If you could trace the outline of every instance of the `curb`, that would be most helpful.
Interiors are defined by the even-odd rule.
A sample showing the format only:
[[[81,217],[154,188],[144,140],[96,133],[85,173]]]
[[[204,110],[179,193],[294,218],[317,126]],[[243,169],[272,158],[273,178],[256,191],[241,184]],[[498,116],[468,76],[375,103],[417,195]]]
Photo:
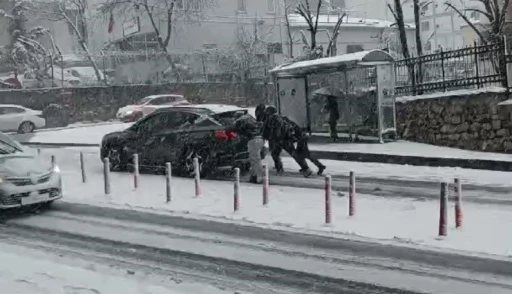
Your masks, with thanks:
[[[499,161],[479,159],[446,158],[438,157],[429,157],[401,155],[380,154],[370,153],[346,152],[323,151],[319,150],[311,150],[311,154],[317,158],[326,160],[351,161],[377,163],[419,166],[446,167],[454,167],[474,169],[512,172],[512,161]]]
[[[27,146],[41,146],[60,147],[99,147],[100,145],[101,144],[85,143],[50,143],[32,142],[20,142],[20,144]]]

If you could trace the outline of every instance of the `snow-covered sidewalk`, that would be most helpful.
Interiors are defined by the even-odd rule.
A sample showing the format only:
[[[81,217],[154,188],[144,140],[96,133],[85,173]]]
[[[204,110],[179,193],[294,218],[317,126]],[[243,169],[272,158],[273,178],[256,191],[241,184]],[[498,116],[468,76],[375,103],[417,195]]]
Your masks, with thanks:
[[[169,203],[165,203],[165,180],[164,176],[141,175],[139,190],[133,191],[133,178],[127,173],[111,173],[111,196],[105,196],[103,190],[103,179],[100,169],[90,170],[87,184],[82,184],[79,170],[63,170],[65,193],[64,201],[138,209],[159,213],[172,213],[195,218],[213,218],[219,221],[234,221],[249,225],[261,225],[280,229],[295,230],[317,234],[333,234],[341,238],[369,238],[383,242],[399,243],[405,245],[419,245],[459,251],[471,251],[512,257],[512,235],[509,230],[512,219],[512,213],[508,207],[466,204],[464,208],[464,228],[459,230],[454,229],[453,207],[449,211],[449,230],[447,239],[439,240],[437,236],[439,205],[434,201],[417,202],[409,200],[387,199],[366,195],[357,195],[357,215],[352,218],[348,218],[348,199],[333,193],[332,206],[332,225],[328,226],[324,225],[324,194],[322,190],[272,186],[270,190],[270,202],[267,208],[262,205],[262,187],[258,185],[241,184],[241,210],[233,213],[233,182],[202,181],[202,194],[199,198],[194,197],[194,183],[192,179],[173,178],[173,200]]]
[[[469,184],[481,186],[506,187],[512,187],[512,181],[510,181],[512,173],[507,172],[480,170],[458,168],[442,167],[429,167],[402,165],[374,163],[321,160],[327,167],[325,174],[348,176],[350,171],[354,171],[358,177],[405,181],[442,182],[442,181],[451,182],[456,178],[460,178],[464,185]],[[99,154],[99,148],[68,148],[42,149],[42,154],[49,159],[51,154],[56,156],[57,160],[62,168],[68,170],[79,170],[79,151],[84,152],[87,168],[93,170],[100,170],[102,165]],[[298,166],[291,157],[283,157],[283,162],[286,169],[293,172],[298,173]],[[267,160],[272,168],[273,164],[268,155]]]
[[[46,251],[40,251],[22,247],[0,243],[0,287],[3,293],[24,293],[29,294],[64,293],[91,294],[95,293],[108,294],[139,294],[144,293],[157,294],[227,294],[232,292],[223,291],[211,286],[188,283],[173,284],[169,279],[160,283],[152,277],[133,275],[106,266],[95,263],[90,263],[67,256],[58,256]]]
[[[404,141],[399,141],[382,144],[310,144],[310,149],[320,151],[336,152],[359,153],[380,154],[442,158],[474,159],[497,161],[504,161],[508,162],[512,161],[512,154],[506,154],[463,150],[455,148],[443,147]],[[108,133],[125,130],[133,123],[116,123],[114,124],[100,124],[96,126],[88,126],[27,134],[14,136],[21,141],[26,142],[71,144],[100,144],[103,136]]]

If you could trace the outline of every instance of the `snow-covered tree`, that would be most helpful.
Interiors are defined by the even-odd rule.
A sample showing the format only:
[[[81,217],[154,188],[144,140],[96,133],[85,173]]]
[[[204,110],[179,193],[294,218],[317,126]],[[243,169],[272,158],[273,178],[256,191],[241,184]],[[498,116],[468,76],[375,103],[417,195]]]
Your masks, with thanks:
[[[87,32],[87,21],[85,16],[85,12],[87,8],[87,0],[46,0],[44,1],[30,1],[32,4],[33,13],[38,17],[54,21],[67,23],[72,30],[75,37],[76,41],[90,62],[94,70],[97,80],[101,83],[102,77],[98,65],[88,47],[87,40],[88,35]]]
[[[27,1],[21,0],[14,0],[11,10],[0,10],[0,17],[7,18],[9,24],[7,29],[11,37],[10,43],[6,52],[1,53],[3,61],[8,63],[18,69],[38,71],[40,69],[45,57],[48,53],[48,50],[40,42],[40,38],[50,32],[45,28],[39,26],[27,29],[26,24],[30,10]]]

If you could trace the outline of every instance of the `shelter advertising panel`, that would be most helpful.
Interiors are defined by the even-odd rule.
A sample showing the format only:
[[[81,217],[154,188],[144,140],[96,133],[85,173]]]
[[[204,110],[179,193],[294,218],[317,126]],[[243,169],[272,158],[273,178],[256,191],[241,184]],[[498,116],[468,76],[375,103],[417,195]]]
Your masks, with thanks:
[[[306,95],[306,82],[305,78],[279,78],[278,81],[278,108],[281,115],[286,116],[303,128],[307,128],[308,126],[307,104]]]
[[[394,68],[392,64],[387,65],[381,65],[377,66],[377,82],[379,113],[379,126],[380,132],[385,133],[392,131],[396,131],[395,101],[395,93]]]

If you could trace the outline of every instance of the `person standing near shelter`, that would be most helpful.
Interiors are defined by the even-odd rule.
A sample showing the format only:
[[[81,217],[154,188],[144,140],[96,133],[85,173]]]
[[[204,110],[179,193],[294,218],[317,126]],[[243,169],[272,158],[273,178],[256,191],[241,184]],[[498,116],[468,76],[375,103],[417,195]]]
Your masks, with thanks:
[[[241,136],[247,138],[248,142],[248,148],[250,165],[251,165],[249,182],[257,184],[262,182],[263,173],[262,160],[262,151],[264,147],[264,141],[262,135],[262,131],[263,123],[257,121],[254,117],[247,113],[243,114],[243,112],[237,119],[234,124],[233,130],[237,132]]]
[[[331,94],[330,94],[326,96],[326,102],[324,108],[324,112],[328,112],[328,121],[330,133],[330,137],[333,142],[339,141],[338,140],[337,124],[340,117],[338,101],[337,102],[337,97]]]

